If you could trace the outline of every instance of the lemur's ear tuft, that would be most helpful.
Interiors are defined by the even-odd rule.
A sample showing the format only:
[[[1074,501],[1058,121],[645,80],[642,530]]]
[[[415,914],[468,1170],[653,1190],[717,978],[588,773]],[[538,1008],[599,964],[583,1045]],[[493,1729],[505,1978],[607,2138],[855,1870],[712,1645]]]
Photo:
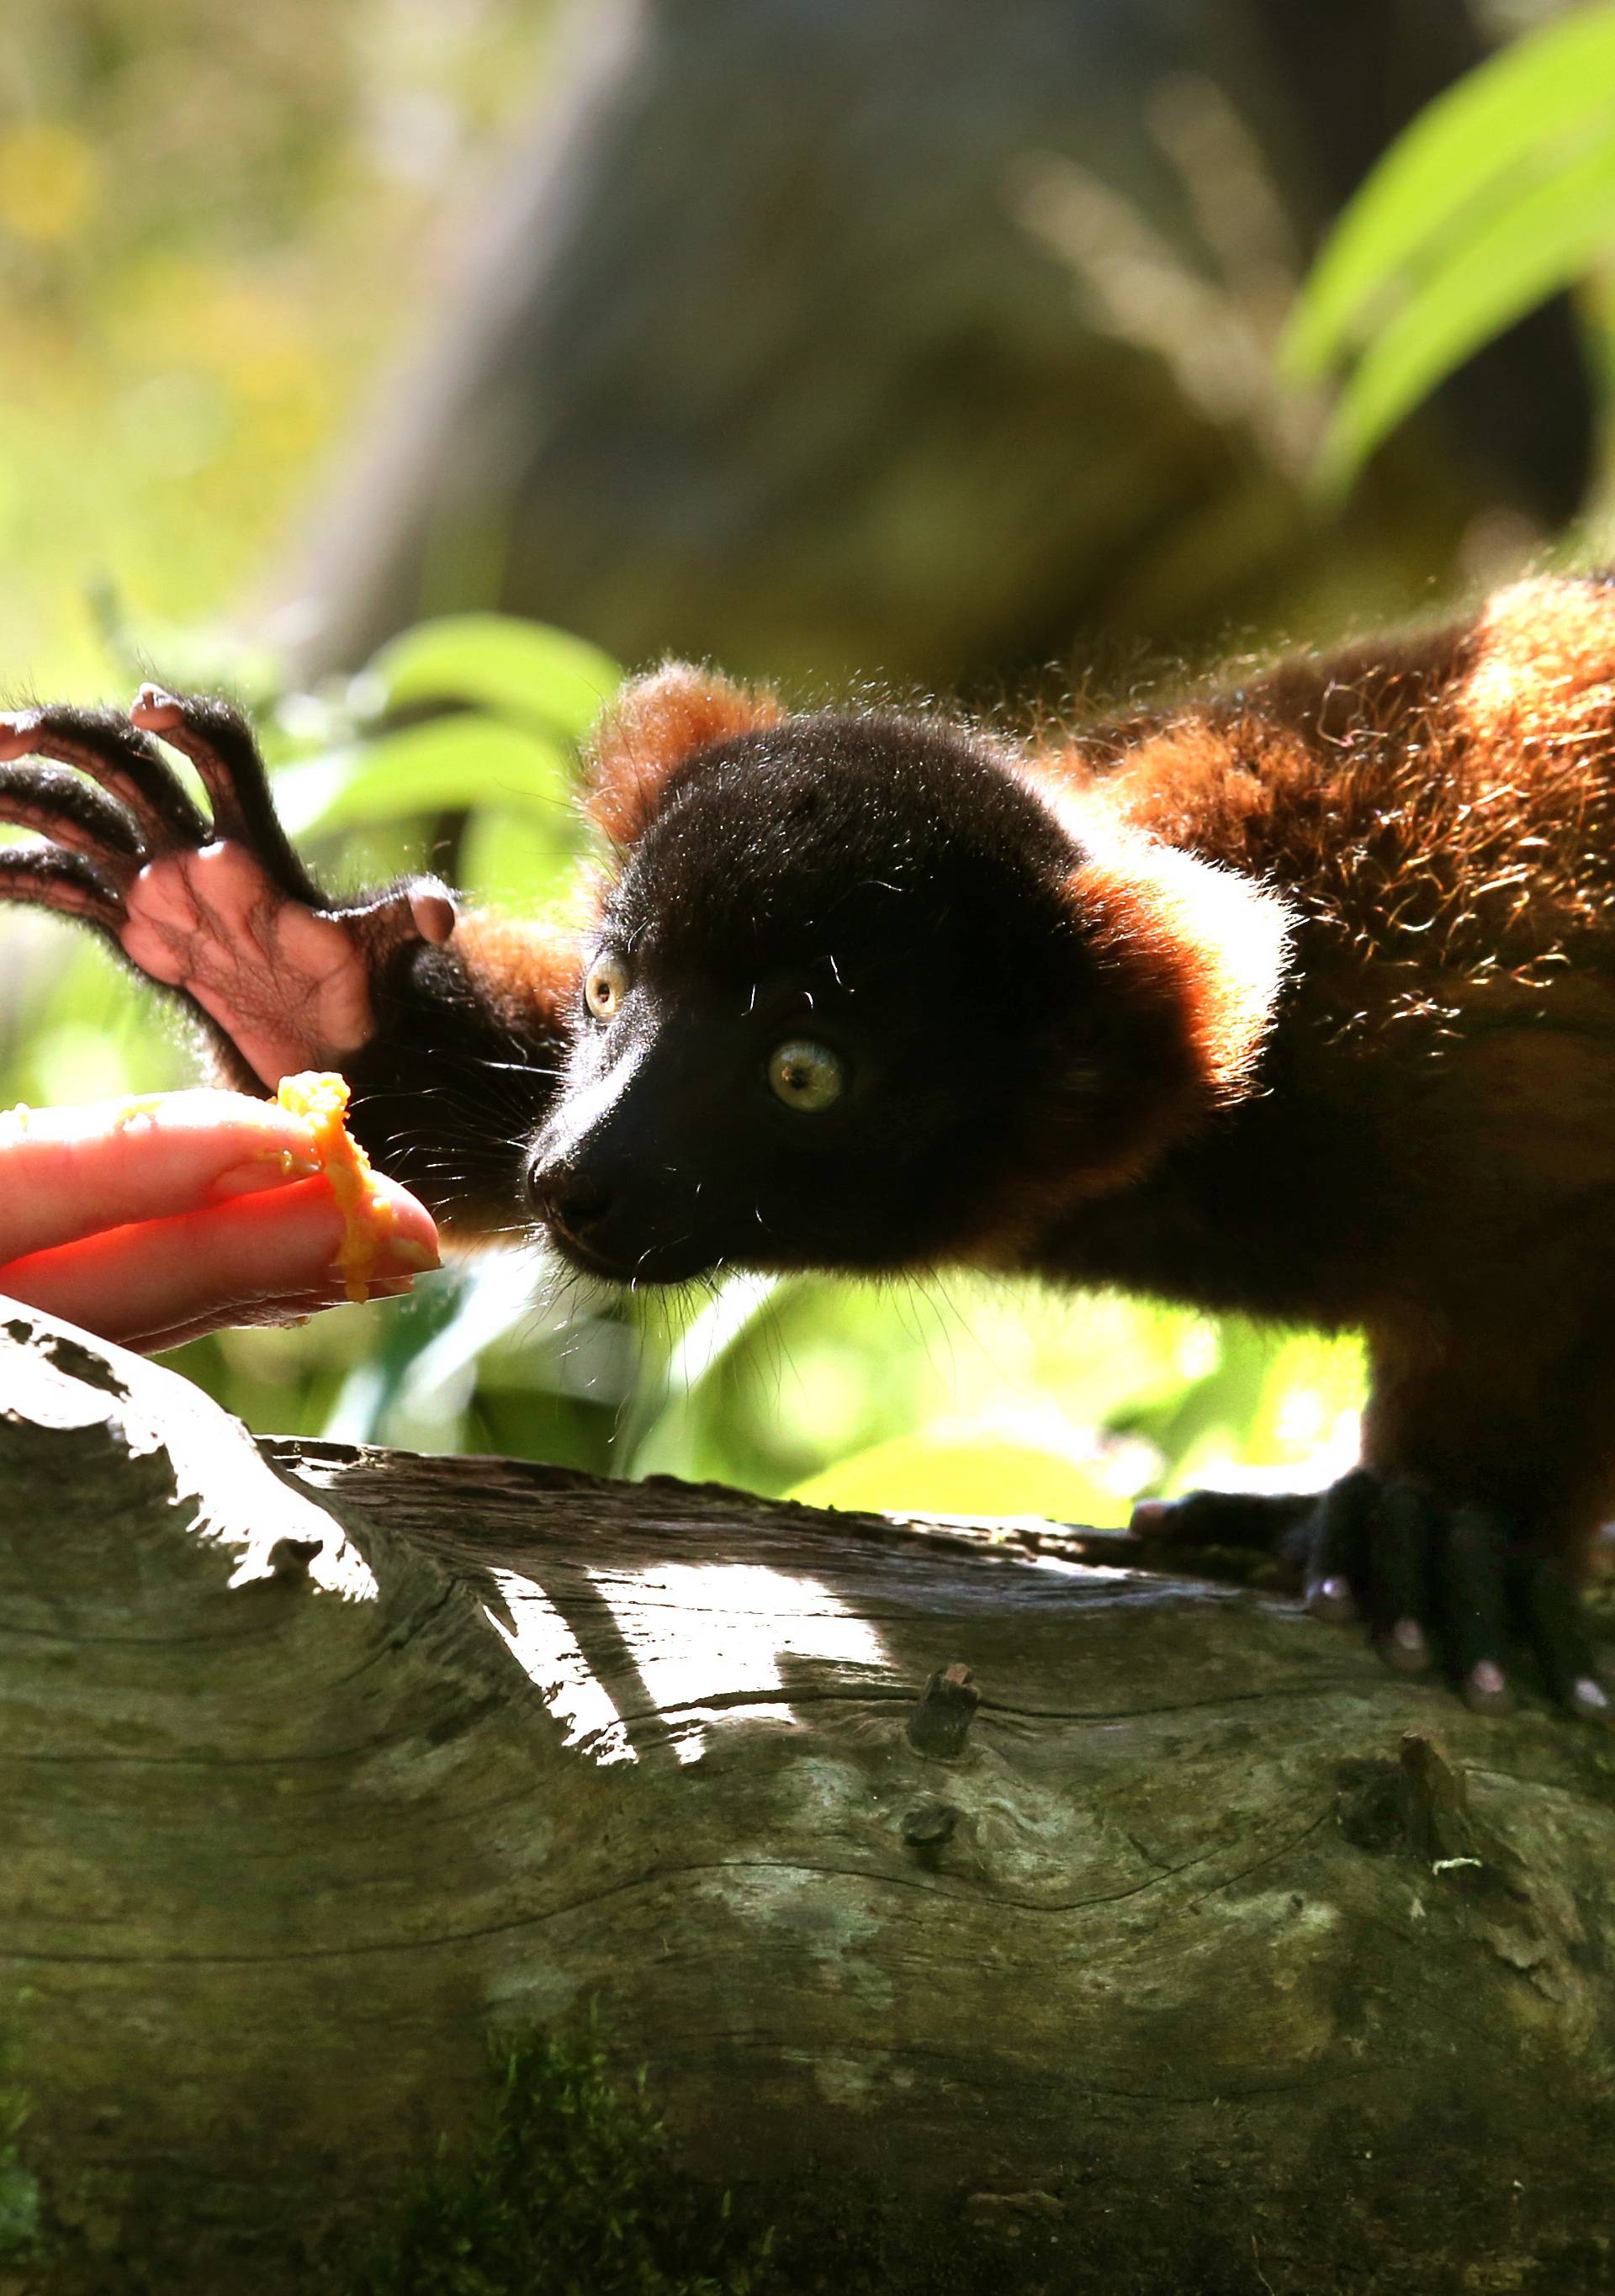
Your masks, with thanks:
[[[589,751],[586,809],[593,821],[617,844],[632,844],[652,816],[672,775],[703,749],[775,725],[784,715],[783,705],[768,689],[746,689],[708,669],[671,660],[626,687],[597,731]]]

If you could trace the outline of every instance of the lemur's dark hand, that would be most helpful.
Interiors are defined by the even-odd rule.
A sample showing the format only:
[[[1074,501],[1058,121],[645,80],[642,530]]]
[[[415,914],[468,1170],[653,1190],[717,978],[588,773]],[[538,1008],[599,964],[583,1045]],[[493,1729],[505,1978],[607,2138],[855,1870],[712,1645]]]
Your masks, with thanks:
[[[102,929],[149,979],[187,996],[215,1026],[240,1079],[272,1088],[283,1076],[309,1068],[340,1067],[368,1044],[377,1026],[371,987],[389,958],[408,941],[443,944],[455,929],[455,903],[437,879],[416,877],[349,906],[332,902],[310,880],[275,816],[263,766],[247,724],[225,703],[143,686],[127,720],[114,711],[48,708],[0,715],[0,820],[44,832],[47,846],[0,849],[0,895],[78,915]],[[207,792],[212,819],[205,819],[151,738],[154,734],[193,762]]]
[[[1515,1526],[1498,1511],[1470,1501],[1447,1501],[1414,1484],[1357,1469],[1313,1497],[1198,1491],[1176,1503],[1145,1502],[1134,1512],[1135,1534],[1184,1545],[1255,1546],[1275,1554],[1293,1570],[1313,1611],[1336,1622],[1362,1618],[1390,1667],[1413,1676],[1441,1664],[1472,1710],[1507,1712],[1513,1703],[1508,1664],[1521,1647],[1534,1657],[1549,1694],[1574,1711],[1593,1718],[1611,1710],[1575,1588],[1558,1563],[1534,1554]]]

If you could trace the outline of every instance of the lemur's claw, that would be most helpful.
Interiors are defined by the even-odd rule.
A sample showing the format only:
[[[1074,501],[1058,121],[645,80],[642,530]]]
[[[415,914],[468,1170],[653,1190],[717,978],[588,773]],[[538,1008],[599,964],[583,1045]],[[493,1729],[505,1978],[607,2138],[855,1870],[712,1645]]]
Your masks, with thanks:
[[[183,708],[178,697],[152,681],[142,684],[129,711],[130,719],[137,727],[161,734],[183,723]]]
[[[1419,1484],[1357,1469],[1316,1497],[1199,1492],[1170,1505],[1147,1501],[1135,1516],[1138,1534],[1181,1544],[1254,1546],[1276,1554],[1291,1566],[1315,1615],[1338,1624],[1361,1618],[1390,1669],[1417,1677],[1439,1663],[1472,1710],[1488,1714],[1508,1713],[1515,1702],[1511,1661],[1521,1648],[1532,1655],[1549,1695],[1586,1719],[1605,1719],[1611,1711],[1574,1587],[1555,1564],[1531,1554],[1501,1511],[1465,1499],[1449,1500]]]

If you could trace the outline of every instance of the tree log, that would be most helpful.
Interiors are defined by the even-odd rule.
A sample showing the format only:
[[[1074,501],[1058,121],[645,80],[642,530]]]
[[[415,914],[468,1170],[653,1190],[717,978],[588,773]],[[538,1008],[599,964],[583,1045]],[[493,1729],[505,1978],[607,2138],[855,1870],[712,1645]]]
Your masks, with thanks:
[[[1368,1652],[1275,1595],[1120,1567],[1103,1538],[842,1516],[666,1480],[632,1487],[511,1462],[251,1439],[176,1376],[18,1308],[0,1321],[0,1753],[7,1798],[0,1890],[0,2059],[28,2114],[0,2182],[0,2224],[37,2213],[44,2248],[0,2269],[12,2289],[299,2287],[275,2243],[364,2204],[475,2113],[488,2030],[562,2030],[591,2004],[620,2063],[643,2067],[683,2163],[787,2213],[846,2184],[917,2210],[1035,2228],[1041,2287],[1291,2292],[1606,2288],[1615,2003],[1607,1962],[1615,1816],[1611,1740],[1534,1706],[1503,1722],[1385,1675]]]

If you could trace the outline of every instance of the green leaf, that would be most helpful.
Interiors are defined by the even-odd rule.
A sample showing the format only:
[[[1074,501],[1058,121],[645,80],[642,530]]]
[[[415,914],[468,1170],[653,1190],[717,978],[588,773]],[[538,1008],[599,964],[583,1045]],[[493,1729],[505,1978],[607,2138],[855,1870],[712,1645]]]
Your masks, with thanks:
[[[275,797],[283,822],[293,838],[359,824],[494,802],[557,816],[570,814],[571,783],[569,761],[555,743],[488,716],[444,717],[283,768],[275,777]]]
[[[350,1368],[332,1404],[323,1433],[328,1440],[378,1440],[392,1420],[429,1398],[439,1401],[459,1388],[462,1403],[471,1389],[469,1374],[480,1352],[529,1320],[533,1313],[534,1272],[531,1255],[499,1251],[448,1268],[409,1303],[409,1312],[373,1317],[375,1331],[367,1353]]]
[[[1383,439],[1439,381],[1475,349],[1550,294],[1591,267],[1615,241],[1615,138],[1513,201],[1504,212],[1424,282],[1366,347],[1334,411],[1320,459],[1316,480],[1324,492],[1339,492]]]
[[[751,1332],[774,1303],[783,1280],[774,1275],[731,1275],[683,1331],[657,1374],[643,1381],[621,1417],[615,1447],[620,1472],[633,1476],[645,1472],[643,1463],[652,1444],[667,1431],[668,1424],[686,1416],[691,1399],[719,1362]]]
[[[1223,1431],[1241,1449],[1259,1410],[1279,1342],[1269,1331],[1231,1317],[1217,1326],[1215,1359],[1201,1375],[1166,1386],[1153,1397],[1146,1396],[1111,1414],[1111,1431],[1142,1435],[1157,1446],[1170,1470],[1213,1430]]]
[[[585,841],[581,818],[571,807],[559,811],[510,808],[497,806],[478,808],[467,826],[457,877],[478,905],[520,915],[549,911],[563,901],[570,889],[576,858]]]
[[[1488,195],[1495,210],[1511,173],[1540,160],[1555,146],[1592,132],[1607,136],[1615,102],[1615,8],[1584,8],[1519,42],[1468,75],[1426,109],[1386,155],[1346,211],[1312,273],[1285,347],[1284,365],[1297,378],[1316,376],[1339,357],[1369,304],[1397,275],[1458,225],[1465,210]]]
[[[1033,1515],[1087,1525],[1120,1522],[1127,1505],[1093,1476],[1059,1454],[993,1438],[950,1438],[920,1432],[895,1438],[837,1463],[787,1494],[802,1504],[861,1510],[978,1515]]]
[[[1259,1402],[1238,1445],[1242,1465],[1302,1472],[1302,1484],[1324,1479],[1329,1455],[1343,1439],[1355,1442],[1365,1384],[1365,1349],[1357,1338],[1298,1332],[1280,1342],[1270,1362]]]
[[[607,654],[586,642],[553,627],[490,612],[445,617],[421,624],[389,642],[374,656],[359,683],[364,702],[378,715],[430,703],[471,704],[570,742],[585,734],[621,683],[622,670]]]

